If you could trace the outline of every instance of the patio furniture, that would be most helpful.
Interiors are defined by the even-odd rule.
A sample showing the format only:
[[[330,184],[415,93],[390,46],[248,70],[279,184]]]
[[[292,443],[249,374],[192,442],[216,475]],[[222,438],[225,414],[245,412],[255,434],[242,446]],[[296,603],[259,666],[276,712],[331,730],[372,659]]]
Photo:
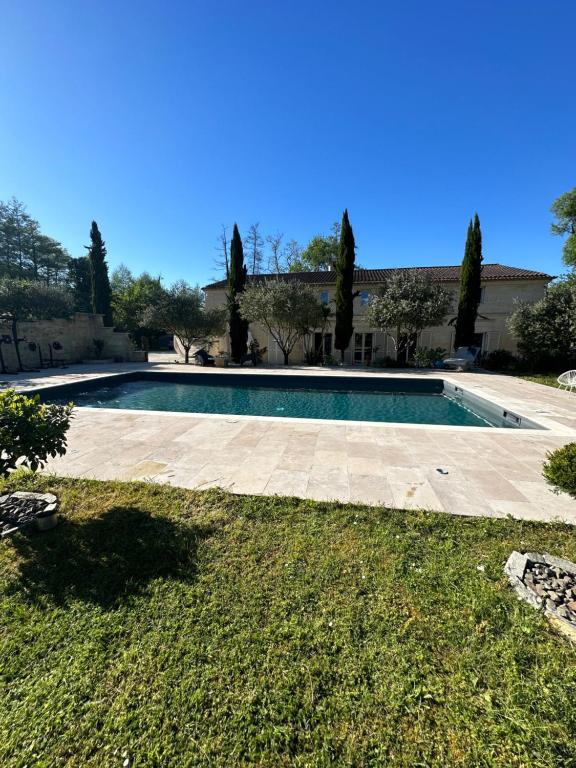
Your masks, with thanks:
[[[444,367],[460,371],[468,370],[476,363],[481,351],[479,347],[466,346],[460,347],[455,351],[454,357],[448,358],[443,361]]]
[[[59,358],[54,355],[54,352],[58,353],[63,351],[63,346],[59,341],[55,341],[47,344],[49,356],[47,358],[42,356],[42,349],[40,345],[33,342],[30,343],[29,347],[31,351],[35,351],[37,346],[41,368],[67,368],[67,361],[63,358]],[[34,345],[35,350],[32,350],[32,345]]]
[[[214,357],[208,354],[205,349],[201,348],[196,352],[194,354],[195,361],[197,365],[204,366],[214,366],[215,362]]]
[[[560,389],[565,389],[571,392],[576,388],[576,370],[570,370],[561,374],[557,379],[558,385]]]
[[[247,363],[251,363],[254,367],[257,363],[256,356],[255,352],[247,352],[241,356],[240,362],[240,366],[243,367]]]

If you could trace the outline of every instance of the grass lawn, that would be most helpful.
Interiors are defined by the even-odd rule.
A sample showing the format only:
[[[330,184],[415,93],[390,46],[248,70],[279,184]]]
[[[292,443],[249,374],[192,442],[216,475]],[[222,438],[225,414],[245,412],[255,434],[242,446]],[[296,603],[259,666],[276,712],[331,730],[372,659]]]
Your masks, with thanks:
[[[529,375],[523,375],[519,376],[519,377],[532,382],[541,384],[557,388],[558,384],[557,379],[559,374],[533,374]]]
[[[463,766],[546,768],[576,766],[576,651],[568,642],[554,635],[540,615],[516,600],[501,572],[512,548],[545,550],[576,559],[576,530],[567,526],[466,518],[289,499],[234,496],[220,492],[194,492],[142,483],[129,484],[41,478],[23,483],[21,478],[11,484],[57,491],[63,502],[64,520],[53,532],[18,534],[0,545],[0,766],[39,768],[134,765],[179,768],[190,766]]]

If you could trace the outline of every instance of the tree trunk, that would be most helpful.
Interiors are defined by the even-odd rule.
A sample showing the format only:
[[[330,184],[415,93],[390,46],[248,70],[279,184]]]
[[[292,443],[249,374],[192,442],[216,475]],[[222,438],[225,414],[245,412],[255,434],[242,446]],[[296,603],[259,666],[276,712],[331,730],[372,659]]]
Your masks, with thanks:
[[[18,371],[22,373],[23,369],[19,346],[17,328],[17,321],[14,316],[12,319],[12,334],[14,346],[15,351],[18,363]]]
[[[289,353],[283,350],[284,362],[285,366],[289,364]]]
[[[184,349],[184,353],[185,361],[184,359],[185,364],[189,364],[189,357],[190,347],[186,347],[185,345]]]

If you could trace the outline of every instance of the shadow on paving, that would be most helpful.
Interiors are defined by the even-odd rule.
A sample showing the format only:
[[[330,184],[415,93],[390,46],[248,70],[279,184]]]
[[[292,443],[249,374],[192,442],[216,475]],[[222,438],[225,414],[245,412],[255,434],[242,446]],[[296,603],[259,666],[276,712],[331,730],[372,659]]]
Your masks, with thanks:
[[[135,507],[113,507],[100,516],[89,521],[77,522],[64,519],[53,531],[41,534],[33,532],[15,536],[12,542],[20,557],[18,578],[13,585],[14,591],[25,591],[31,599],[44,602],[48,599],[62,606],[75,598],[110,608],[124,598],[143,592],[151,581],[158,578],[173,579],[189,582],[194,580],[196,573],[196,555],[198,543],[215,532],[208,526],[180,525],[165,518],[155,517]]]

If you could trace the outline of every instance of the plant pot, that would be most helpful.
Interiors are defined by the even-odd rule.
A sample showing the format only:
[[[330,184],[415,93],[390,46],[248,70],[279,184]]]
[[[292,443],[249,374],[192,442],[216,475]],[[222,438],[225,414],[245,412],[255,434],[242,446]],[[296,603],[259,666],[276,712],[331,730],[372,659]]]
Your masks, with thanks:
[[[42,514],[36,517],[36,526],[38,531],[46,531],[50,530],[56,526],[58,522],[58,503],[56,502],[48,505]]]
[[[228,358],[220,357],[215,357],[215,367],[222,367],[220,368],[228,367]]]

